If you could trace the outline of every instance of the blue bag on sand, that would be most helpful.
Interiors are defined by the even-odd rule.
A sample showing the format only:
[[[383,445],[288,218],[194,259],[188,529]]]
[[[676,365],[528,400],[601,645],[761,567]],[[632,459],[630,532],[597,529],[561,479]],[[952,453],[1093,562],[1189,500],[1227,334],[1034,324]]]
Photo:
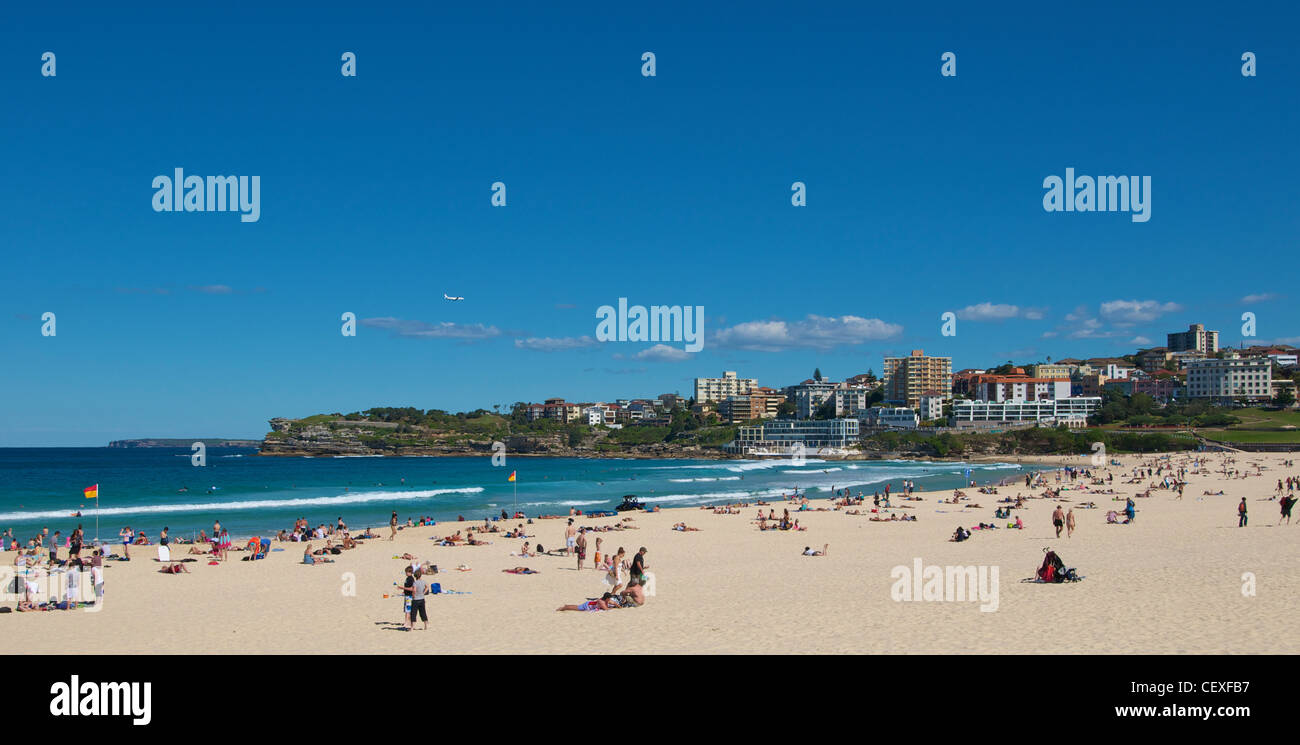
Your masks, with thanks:
[[[442,590],[440,583],[432,583],[430,589],[430,593],[434,595],[441,594]]]

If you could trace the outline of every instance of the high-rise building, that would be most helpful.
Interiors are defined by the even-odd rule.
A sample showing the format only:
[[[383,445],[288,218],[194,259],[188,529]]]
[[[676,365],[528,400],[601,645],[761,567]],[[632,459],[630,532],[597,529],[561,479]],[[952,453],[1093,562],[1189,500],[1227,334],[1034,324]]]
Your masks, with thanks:
[[[1208,356],[1216,353],[1219,349],[1218,332],[1207,330],[1203,324],[1192,324],[1186,332],[1169,333],[1167,346],[1169,352],[1176,352],[1195,351]]]
[[[931,390],[949,400],[952,394],[952,373],[950,357],[925,356],[922,350],[912,350],[908,357],[885,357],[884,362],[884,395],[886,401],[904,403],[911,408],[919,408],[920,397]]]

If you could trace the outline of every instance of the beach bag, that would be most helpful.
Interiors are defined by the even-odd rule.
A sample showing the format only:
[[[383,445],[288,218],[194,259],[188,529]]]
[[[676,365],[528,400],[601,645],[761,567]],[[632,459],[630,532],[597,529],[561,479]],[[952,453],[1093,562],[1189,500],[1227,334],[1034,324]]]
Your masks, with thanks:
[[[432,583],[430,587],[430,594],[436,595],[442,593],[442,589],[440,583]]]

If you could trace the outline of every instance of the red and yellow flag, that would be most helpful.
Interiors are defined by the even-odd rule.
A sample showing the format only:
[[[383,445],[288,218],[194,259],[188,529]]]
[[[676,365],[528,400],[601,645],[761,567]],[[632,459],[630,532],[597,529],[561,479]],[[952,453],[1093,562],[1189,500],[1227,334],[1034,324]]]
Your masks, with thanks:
[[[516,480],[516,471],[512,471],[512,472],[508,478],[508,482],[515,482]]]
[[[98,495],[98,486],[97,484],[90,487],[86,487],[83,491],[86,499],[96,499]]]

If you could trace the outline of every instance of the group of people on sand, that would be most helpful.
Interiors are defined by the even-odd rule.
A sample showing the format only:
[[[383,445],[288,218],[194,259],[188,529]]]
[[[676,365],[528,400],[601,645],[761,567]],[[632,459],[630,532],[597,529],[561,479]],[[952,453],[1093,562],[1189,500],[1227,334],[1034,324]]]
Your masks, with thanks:
[[[607,558],[607,563],[596,568],[605,568],[606,575],[602,582],[610,588],[599,598],[590,598],[581,603],[561,605],[556,611],[599,611],[643,606],[646,601],[645,587],[649,578],[646,560],[647,549],[643,545],[630,560],[627,559],[624,548],[620,547],[615,554]]]
[[[104,554],[102,548],[91,548],[86,556],[81,556],[81,550],[62,559],[58,557],[56,545],[45,547],[35,545],[14,548],[13,575],[8,581],[13,585],[0,588],[0,592],[14,592],[19,598],[15,609],[19,612],[71,610],[83,605],[96,605],[102,602],[104,595]]]

